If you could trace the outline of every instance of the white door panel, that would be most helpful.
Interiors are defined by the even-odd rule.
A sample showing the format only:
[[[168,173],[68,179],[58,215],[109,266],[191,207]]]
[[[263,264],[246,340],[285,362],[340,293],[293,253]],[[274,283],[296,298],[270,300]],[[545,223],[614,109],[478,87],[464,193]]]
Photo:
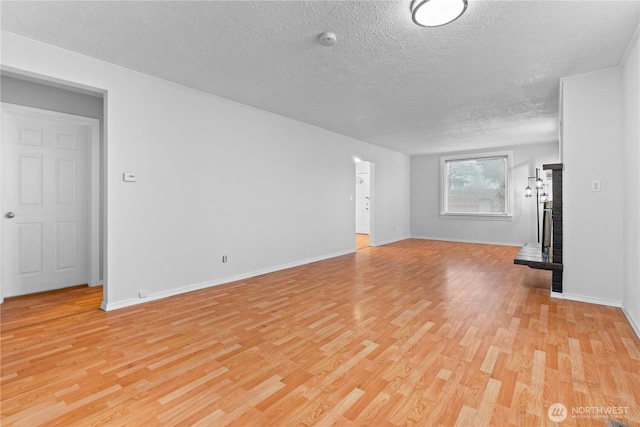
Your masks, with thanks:
[[[19,223],[15,226],[18,236],[15,247],[16,251],[18,269],[17,274],[22,277],[30,275],[42,274],[43,270],[42,265],[43,231],[43,223]]]
[[[3,215],[2,219],[3,271],[3,296],[7,297],[89,283],[89,244],[90,186],[89,154],[90,128],[59,117],[50,120],[3,113],[2,117]],[[14,215],[11,219],[5,215],[9,211]]]
[[[370,206],[371,202],[370,191],[370,173],[356,173],[356,233],[361,234],[370,234]]]

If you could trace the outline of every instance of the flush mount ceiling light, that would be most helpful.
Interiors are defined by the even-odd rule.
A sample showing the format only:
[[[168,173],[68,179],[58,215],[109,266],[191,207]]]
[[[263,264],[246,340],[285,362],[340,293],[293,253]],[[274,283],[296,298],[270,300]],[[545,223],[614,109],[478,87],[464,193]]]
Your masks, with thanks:
[[[467,0],[413,0],[411,7],[413,21],[418,25],[426,27],[436,27],[448,24],[459,18],[465,11],[467,7]]]

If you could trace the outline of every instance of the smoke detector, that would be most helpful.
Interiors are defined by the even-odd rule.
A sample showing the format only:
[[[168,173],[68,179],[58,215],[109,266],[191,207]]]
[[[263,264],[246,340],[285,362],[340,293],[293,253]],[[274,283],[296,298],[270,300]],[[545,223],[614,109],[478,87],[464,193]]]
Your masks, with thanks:
[[[325,46],[333,46],[336,42],[336,36],[334,33],[330,32],[322,32],[318,37],[318,39],[319,43]]]

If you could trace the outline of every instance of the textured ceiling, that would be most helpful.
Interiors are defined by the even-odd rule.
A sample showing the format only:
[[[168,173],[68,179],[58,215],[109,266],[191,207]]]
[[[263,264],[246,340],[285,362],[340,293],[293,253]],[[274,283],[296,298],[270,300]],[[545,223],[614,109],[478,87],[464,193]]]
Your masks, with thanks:
[[[640,19],[640,0],[614,1],[469,0],[467,12],[451,25],[435,28],[422,28],[412,23],[409,11],[410,1],[135,1],[43,2],[2,0],[2,29],[139,71],[388,148],[414,154],[543,142],[557,140],[558,78],[618,66]],[[330,48],[317,43],[317,35],[325,30],[336,33],[338,42]]]

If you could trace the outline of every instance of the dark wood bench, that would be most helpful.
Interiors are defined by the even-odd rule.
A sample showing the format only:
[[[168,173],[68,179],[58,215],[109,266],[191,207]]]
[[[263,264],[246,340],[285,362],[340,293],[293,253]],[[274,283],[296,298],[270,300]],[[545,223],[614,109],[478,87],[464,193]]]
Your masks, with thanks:
[[[520,250],[514,259],[514,264],[521,265],[525,265],[531,268],[536,269],[559,271],[563,270],[563,263],[553,263],[550,257],[542,253],[541,246],[540,244],[532,243],[526,243]]]

